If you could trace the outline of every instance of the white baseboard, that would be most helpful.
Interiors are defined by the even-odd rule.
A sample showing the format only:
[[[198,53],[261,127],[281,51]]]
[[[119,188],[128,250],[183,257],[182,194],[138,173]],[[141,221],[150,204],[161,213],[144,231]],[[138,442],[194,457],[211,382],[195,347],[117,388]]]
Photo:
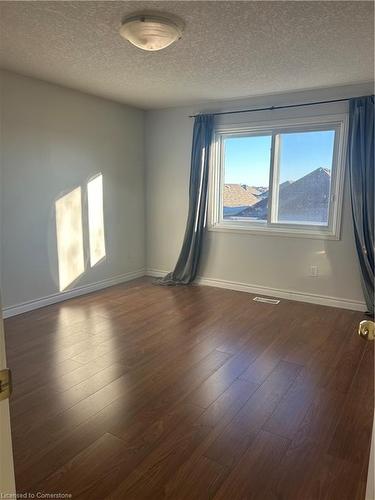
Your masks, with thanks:
[[[169,273],[171,271],[167,271],[156,269],[146,269],[145,274],[146,276],[153,277],[162,277]]]
[[[210,286],[256,294],[303,302],[359,311],[366,311],[366,305],[364,302],[342,298],[321,295],[284,289],[279,289],[256,285],[219,279],[207,278],[198,276],[195,283],[199,285]],[[168,272],[156,269],[147,269],[145,275],[156,277],[164,276]]]
[[[61,292],[37,299],[12,306],[10,306],[3,308],[3,319],[7,318],[46,306],[96,291],[144,276],[146,271],[143,269],[130,272],[94,283],[81,286],[67,291]]]
[[[340,298],[282,289],[278,289],[238,282],[202,277],[198,277],[195,283],[198,285],[210,286],[256,294],[328,306],[360,311],[366,311],[366,306],[364,302]],[[3,314],[4,319],[69,299],[96,291],[125,282],[144,276],[161,277],[169,272],[158,269],[141,269],[136,271],[131,272],[91,284],[81,286],[67,291],[54,294],[41,298],[12,306],[4,307]]]

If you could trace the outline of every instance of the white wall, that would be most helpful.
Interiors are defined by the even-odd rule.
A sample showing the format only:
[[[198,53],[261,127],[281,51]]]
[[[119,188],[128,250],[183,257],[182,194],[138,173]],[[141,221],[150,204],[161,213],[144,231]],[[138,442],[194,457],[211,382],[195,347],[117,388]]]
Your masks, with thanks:
[[[347,177],[346,177],[341,240],[337,241],[215,232],[207,232],[204,244],[204,248],[199,275],[207,278],[270,288],[273,294],[275,289],[313,295],[329,297],[341,300],[346,306],[363,308],[363,301],[358,264],[354,245]],[[359,86],[341,87],[289,94],[264,96],[240,101],[214,103],[188,108],[173,108],[146,113],[146,176],[147,268],[155,274],[173,269],[180,249],[185,227],[188,204],[188,191],[192,129],[193,122],[189,115],[199,111],[238,109],[304,102],[369,94],[374,91],[370,83]],[[329,114],[347,111],[347,102],[320,106],[235,115],[227,115],[218,120],[237,123],[243,120],[254,121],[310,115],[325,113]],[[319,266],[319,277],[309,277],[311,263]]]
[[[186,222],[192,129],[192,120],[188,115],[200,111],[236,109],[369,94],[374,91],[370,84],[280,95],[273,95],[223,103],[213,103],[187,108],[175,108],[147,112],[145,124],[142,111],[51,84],[5,72],[0,72],[1,95],[0,106],[1,153],[0,158],[0,207],[1,221],[0,232],[1,278],[4,306],[9,307],[59,293],[54,204],[56,199],[77,186],[84,186],[93,175],[102,172],[104,180],[104,205],[107,258],[91,270],[87,261],[84,273],[70,288],[81,287],[143,270],[166,271],[173,269],[180,249]],[[207,278],[312,295],[333,297],[355,307],[363,304],[357,260],[353,238],[348,187],[346,181],[341,241],[212,232],[207,233],[199,274]],[[337,113],[347,109],[346,102],[334,105],[224,117],[220,120],[257,120],[298,116],[302,114]],[[319,278],[309,277],[310,264],[319,265]],[[146,198],[144,190],[144,150],[146,157]]]
[[[70,288],[94,283],[144,269],[145,260],[144,167],[143,155],[144,145],[144,113],[139,110],[44,82],[0,71],[1,95],[1,219],[2,289],[4,306],[12,306],[45,297],[59,292],[54,204],[56,199],[78,186],[84,188],[88,180],[97,173],[102,172],[104,187],[104,217],[107,255],[105,260],[90,269],[86,251],[86,270]]]

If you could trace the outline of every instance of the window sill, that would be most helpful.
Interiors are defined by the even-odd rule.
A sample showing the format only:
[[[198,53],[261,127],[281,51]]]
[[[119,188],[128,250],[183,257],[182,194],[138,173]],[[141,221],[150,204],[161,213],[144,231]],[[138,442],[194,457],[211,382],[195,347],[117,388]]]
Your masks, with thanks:
[[[340,240],[340,235],[332,230],[324,230],[304,228],[286,227],[272,227],[267,226],[259,227],[254,227],[254,225],[245,224],[225,223],[218,223],[214,225],[208,226],[208,231],[229,233],[261,235],[266,236],[276,236],[313,239],[328,240]]]

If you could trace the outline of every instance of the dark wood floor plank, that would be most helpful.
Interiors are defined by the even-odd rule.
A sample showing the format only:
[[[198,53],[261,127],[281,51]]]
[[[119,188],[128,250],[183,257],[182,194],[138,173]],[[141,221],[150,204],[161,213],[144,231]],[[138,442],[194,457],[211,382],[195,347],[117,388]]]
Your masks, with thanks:
[[[181,425],[185,426],[190,425],[198,418],[203,410],[195,406],[179,404],[161,414],[150,417],[147,412],[143,417],[143,421],[141,425],[137,427],[136,421],[129,425],[129,433],[122,440],[126,447],[126,451],[118,462],[111,470],[108,474],[99,476],[92,487],[87,489],[79,495],[79,498],[90,499],[103,498],[111,491],[115,490],[134,469],[154,451],[166,439],[173,429],[179,428]],[[144,420],[148,421],[150,425],[144,425]]]
[[[203,407],[207,408],[216,399],[232,384],[234,380],[242,376],[248,370],[250,365],[264,352],[269,344],[280,333],[274,329],[265,329],[262,323],[259,328],[252,328],[247,336],[241,340],[241,349],[239,353],[235,355],[209,378],[195,391],[190,396],[190,401]]]
[[[212,459],[225,466],[232,467],[237,463],[255,438],[264,424],[272,413],[283,396],[287,391],[301,370],[301,366],[294,364],[282,361],[275,369],[262,385],[255,391],[246,404],[206,451],[205,456]]]
[[[276,479],[278,471],[281,466],[281,460],[289,444],[288,440],[263,431],[261,431],[241,459],[214,497],[215,500],[226,500],[230,499],[237,500],[265,500],[265,492]]]
[[[311,384],[311,380],[309,376],[305,374],[305,369],[302,372],[295,382],[291,386],[288,391],[278,403],[274,410],[267,420],[263,425],[263,429],[287,438],[292,439],[298,429],[309,409],[313,396],[314,396]]]
[[[285,335],[281,335],[259,356],[256,359],[240,377],[242,379],[250,381],[259,385],[265,381],[282,359],[284,354],[289,350],[290,345],[296,341],[292,333],[293,331],[293,325],[290,329],[285,331]]]
[[[152,378],[152,376],[160,373],[160,365],[163,372],[163,376],[165,379],[169,379],[172,372],[164,363],[166,359],[161,359],[155,358],[154,364],[150,363],[145,367],[141,366],[141,371],[137,371],[133,370],[128,377],[129,381],[137,384],[144,379],[140,377]],[[197,351],[194,345],[189,347],[193,350],[191,353],[195,357],[192,357],[193,364],[195,360],[199,361],[199,359],[209,354],[209,350],[212,346],[207,346],[207,348],[200,346],[199,350]],[[184,369],[184,364],[190,360],[190,356],[183,356],[183,361],[179,363],[179,356],[175,356],[174,360],[173,355],[174,351],[169,349],[167,359],[173,360],[174,364],[178,366],[178,370]],[[217,352],[213,355],[217,358],[224,360],[229,356],[226,353]],[[97,391],[100,393],[95,395],[95,398],[101,397],[100,391]],[[153,375],[152,368],[154,367],[157,369]],[[72,410],[73,413],[77,408],[73,407]],[[190,343],[186,342],[188,348]],[[125,389],[129,389],[129,383],[128,385]],[[107,389],[101,392],[107,392],[108,386]]]
[[[194,466],[187,468],[180,468],[173,480],[168,482],[164,489],[164,498],[171,500],[179,499],[180,500],[207,500],[213,497],[229,473],[228,469],[214,462],[203,456],[199,456],[194,462]]]
[[[112,365],[93,374],[81,382],[68,389],[62,387],[60,392],[48,390],[44,387],[14,402],[12,409],[12,414],[15,418],[20,416],[20,427],[14,425],[14,431],[22,433],[22,429],[30,429],[36,420],[39,425],[50,418],[54,415],[62,412],[72,407],[122,376],[127,372],[128,368],[120,364],[112,364]]]
[[[116,467],[126,454],[127,450],[123,442],[119,439],[110,434],[106,433],[97,440],[78,454],[71,460],[58,469],[48,477],[43,480],[43,482],[35,487],[36,491],[56,494],[67,491],[75,497],[79,495],[85,489],[93,484],[100,477],[109,473],[113,467]]]
[[[10,402],[17,488],[19,492],[67,492],[82,500],[161,498],[231,498],[271,500],[364,500],[373,408],[373,347],[354,334],[362,317],[360,313],[283,300],[277,306],[253,302],[251,294],[208,287],[160,287],[143,278],[5,320],[8,361],[14,373],[14,393]]]
[[[125,498],[129,499],[150,498],[163,498],[164,494],[164,487],[169,478],[191,454],[210,430],[209,426],[201,425],[199,423],[185,423],[174,428],[160,445],[149,454],[137,468],[133,470],[123,482],[118,486],[114,492],[110,494],[109,498]]]
[[[155,398],[159,401],[159,394],[167,389],[168,385],[175,387],[175,381],[171,375],[180,376],[192,366],[196,366],[196,371],[192,371],[199,383],[223,363],[228,358],[228,354],[217,351],[212,351],[200,361],[190,360],[185,355],[184,362],[176,363],[176,373],[172,371],[173,366],[163,367],[154,374],[159,376],[154,383],[153,374],[145,371],[143,378],[138,379],[137,375],[129,380],[125,376],[121,377],[69,409],[46,422],[39,427],[34,425],[28,433],[28,447],[17,445],[25,440],[25,432],[18,434],[13,432],[15,451],[15,460],[20,470],[34,481],[42,472],[47,470],[57,462],[50,460],[50,454],[55,455],[56,445],[60,440],[65,440],[73,429],[98,414],[98,421],[102,423],[100,411],[103,411],[103,417],[108,429],[117,433],[118,427],[128,429],[129,419],[149,401]],[[145,384],[145,379],[149,380],[150,384]],[[127,419],[124,418],[124,412],[127,412]]]
[[[322,387],[343,387],[342,384],[333,385],[333,380],[337,380],[333,373],[339,373],[336,363],[338,358],[336,354],[347,350],[346,343],[355,345],[354,351],[358,364],[360,356],[365,344],[350,330],[341,330],[337,321],[337,311],[331,317],[326,319],[327,323],[337,335],[330,334],[323,343],[315,341],[309,344],[308,351],[311,355],[305,364],[298,377],[263,428],[268,431],[292,439],[304,418],[317,392]],[[353,328],[353,314],[349,313],[349,325]],[[315,320],[321,325],[323,318],[319,317]],[[353,375],[353,368],[349,371]],[[313,344],[315,349],[310,350]],[[323,336],[327,336],[326,330]]]
[[[251,382],[237,379],[205,410],[200,418],[202,422],[213,427],[218,428],[231,421],[232,419],[245,404],[259,387],[259,386]]]
[[[50,373],[48,377],[44,380],[41,380],[39,376],[30,377],[30,378],[16,385],[12,394],[12,407],[18,404],[18,400],[22,399],[26,400],[30,398],[33,393],[42,389],[47,394],[59,393],[63,392],[97,374],[101,371],[114,365],[117,366],[112,361],[105,358],[100,358],[93,364],[89,363],[84,365],[79,364],[76,368],[66,373]]]
[[[274,494],[291,500],[298,500],[306,495],[308,491],[314,490],[314,486],[311,482],[312,477],[317,477],[321,472],[329,444],[342,411],[345,395],[341,393],[320,389],[316,394],[301,424],[296,430],[295,435],[283,459],[283,464]]]
[[[230,471],[229,468],[218,463],[208,459],[205,455],[206,451],[215,440],[223,431],[227,425],[246,403],[257,388],[255,384],[244,381],[238,379],[199,416],[199,424],[205,426],[208,430],[206,436],[202,436],[201,442],[187,459],[180,466],[175,475],[171,474],[170,478],[164,489],[168,497],[172,497],[172,491],[176,498],[186,495],[185,491],[191,491],[193,486],[190,484],[191,478],[195,478],[199,483],[199,493],[195,487],[194,491],[198,498],[211,498],[222,483]],[[204,482],[204,470],[208,468],[207,473],[209,476],[212,469],[218,473],[213,484]],[[202,464],[202,469],[197,471],[196,466],[197,462]],[[216,463],[215,467],[211,464]]]
[[[364,459],[364,453],[368,454],[369,434],[371,431],[373,420],[372,414],[374,406],[374,379],[373,375],[374,357],[374,351],[373,344],[367,344],[365,351],[357,371],[353,377],[352,384],[350,388],[336,429],[332,437],[330,446],[328,453],[335,457],[355,463],[361,463]]]
[[[317,305],[311,305],[310,313],[306,316],[304,315],[299,319],[299,335],[295,337],[294,343],[291,346],[291,350],[282,358],[286,361],[304,365],[310,362],[311,358],[322,350],[325,350],[327,340],[329,339],[332,329],[336,327],[336,322],[340,312],[336,310],[332,310],[330,316],[324,316],[324,307]]]
[[[357,490],[361,487],[359,479],[361,470],[360,466],[351,462],[338,459],[326,455],[321,457],[319,467],[310,477],[305,490],[306,497],[310,500],[330,500],[335,498],[339,498],[343,500],[355,500],[357,494]]]
[[[332,368],[328,376],[327,387],[331,389],[346,393],[348,392],[352,383],[354,374],[361,360],[366,344],[358,335],[353,335],[353,333],[358,327],[355,317],[348,321],[346,326],[342,328],[343,334],[346,334],[341,346],[338,351],[336,359],[332,364]]]
[[[54,376],[59,376],[64,375],[82,366],[82,364],[72,359],[65,359],[65,360],[53,362],[50,361],[46,362],[41,361],[37,362],[36,360],[29,363],[26,361],[19,367],[14,366],[14,372],[13,381],[15,385],[20,384],[34,377],[35,377],[42,381],[47,370]],[[8,365],[13,366],[11,359],[8,358]]]

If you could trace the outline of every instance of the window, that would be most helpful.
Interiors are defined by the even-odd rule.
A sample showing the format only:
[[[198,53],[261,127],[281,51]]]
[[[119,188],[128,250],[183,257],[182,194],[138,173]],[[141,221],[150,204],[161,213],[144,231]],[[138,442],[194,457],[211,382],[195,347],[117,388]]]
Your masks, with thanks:
[[[282,233],[286,235],[339,239],[343,178],[343,170],[347,119],[345,114],[306,119],[302,122],[295,120],[262,124],[258,126],[243,125],[217,128],[211,176],[211,229],[218,230]]]
[[[224,159],[224,180],[223,203],[223,218],[229,220],[234,220],[241,218],[248,220],[258,221],[267,220],[267,216],[268,208],[266,203],[260,213],[259,209],[252,212],[248,210],[267,196],[270,168],[271,149],[272,135],[259,136],[229,137],[223,139]]]

